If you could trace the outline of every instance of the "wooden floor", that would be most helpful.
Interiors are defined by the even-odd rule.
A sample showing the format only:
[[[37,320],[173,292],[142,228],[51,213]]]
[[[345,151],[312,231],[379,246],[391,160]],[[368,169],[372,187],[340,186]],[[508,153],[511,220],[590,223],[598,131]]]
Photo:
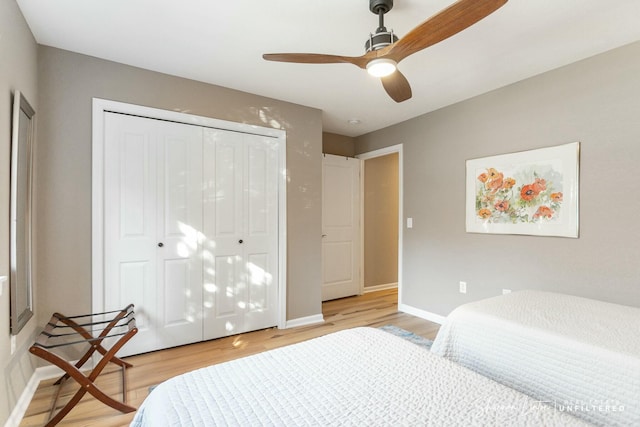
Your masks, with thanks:
[[[149,387],[177,375],[199,368],[310,339],[344,329],[360,326],[376,327],[391,324],[433,340],[440,325],[397,311],[397,291],[387,290],[323,303],[323,315],[325,320],[324,324],[280,330],[273,328],[125,358],[135,366],[127,371],[127,404],[138,408],[149,392]],[[127,426],[135,414],[124,414],[104,405],[88,394],[81,401],[58,425],[63,426]],[[45,425],[55,388],[52,384],[54,380],[41,382],[20,426],[40,426]],[[104,370],[97,384],[107,394],[121,398],[119,369]],[[62,391],[60,400],[62,405],[76,392],[77,386],[71,381],[67,381]]]

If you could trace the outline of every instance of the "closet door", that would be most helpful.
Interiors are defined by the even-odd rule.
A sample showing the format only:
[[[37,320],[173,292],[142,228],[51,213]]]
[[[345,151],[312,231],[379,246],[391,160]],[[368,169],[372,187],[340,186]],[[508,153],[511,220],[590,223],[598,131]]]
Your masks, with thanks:
[[[157,273],[158,299],[158,337],[160,348],[164,348],[202,341],[202,267],[201,248],[202,218],[202,139],[203,129],[195,126],[160,121],[157,156],[159,165],[158,171],[157,240],[157,259],[159,264]]]
[[[204,244],[203,248],[204,270],[204,340],[277,325],[278,244],[277,145],[271,138],[214,129],[206,129],[204,141]]]
[[[244,165],[245,191],[244,195],[245,217],[245,244],[243,244],[247,287],[246,298],[247,303],[244,320],[245,331],[257,330],[277,325],[278,315],[278,292],[277,288],[279,279],[278,260],[278,146],[272,138],[252,135],[245,135],[246,150],[244,154]]]
[[[106,310],[120,309],[130,303],[135,303],[138,334],[121,350],[121,355],[135,354],[202,340],[202,265],[200,245],[202,222],[202,129],[197,127],[112,113],[105,113],[105,189],[104,241],[105,245],[104,268],[104,298]]]

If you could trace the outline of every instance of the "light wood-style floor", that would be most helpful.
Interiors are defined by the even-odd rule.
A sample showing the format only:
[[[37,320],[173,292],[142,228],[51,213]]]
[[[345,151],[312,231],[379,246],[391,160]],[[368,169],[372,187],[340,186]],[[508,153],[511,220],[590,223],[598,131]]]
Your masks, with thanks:
[[[344,329],[361,326],[377,327],[391,324],[433,340],[440,325],[397,311],[397,290],[385,290],[323,303],[323,315],[325,320],[323,324],[281,330],[273,328],[145,354],[125,358],[135,366],[127,371],[127,404],[138,408],[149,392],[149,387],[177,375],[196,369],[306,340]],[[91,396],[87,394],[62,421],[58,426],[127,426],[135,414],[124,414],[104,405]],[[20,426],[40,426],[45,425],[55,388],[52,384],[54,380],[41,382]],[[113,365],[114,369],[105,370],[97,382],[98,386],[109,395],[120,398],[120,371]],[[58,405],[63,405],[78,389],[70,379],[64,386]]]

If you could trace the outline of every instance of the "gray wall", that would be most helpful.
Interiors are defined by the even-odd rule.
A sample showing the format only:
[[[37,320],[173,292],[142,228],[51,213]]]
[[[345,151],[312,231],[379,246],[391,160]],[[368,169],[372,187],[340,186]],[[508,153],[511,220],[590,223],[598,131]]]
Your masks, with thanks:
[[[388,155],[363,160],[364,177],[364,287],[393,284],[398,282],[398,183],[399,174],[398,168],[399,156],[396,152]]]
[[[18,90],[22,92],[36,112],[36,121],[39,116],[37,82],[37,45],[15,1],[11,0],[0,0],[0,276],[9,276],[9,245],[10,159],[12,105],[14,91]],[[17,336],[17,352],[11,355],[10,350],[9,313],[9,290],[7,282],[0,298],[0,425],[4,425],[14,407],[16,402],[33,372],[27,348],[30,344],[37,322],[33,317]]]
[[[342,135],[327,132],[323,132],[322,137],[322,151],[323,153],[349,157],[354,157],[355,151],[355,142],[354,138]]]
[[[640,307],[640,198],[637,191],[640,180],[640,41],[632,44],[526,80],[356,139],[356,152],[361,153],[400,143],[404,144],[404,216],[414,218],[414,228],[404,229],[403,282],[403,303],[436,314],[445,315],[462,303],[500,294],[501,288],[555,291]],[[469,159],[568,143],[581,141],[580,176],[580,235],[578,239],[505,235],[469,234],[465,232],[465,160]],[[458,294],[458,281],[467,281],[468,294]]]
[[[41,323],[54,311],[74,313],[91,312],[91,114],[92,96],[164,109],[181,111],[231,121],[281,128],[287,131],[287,159],[288,175],[287,200],[288,284],[287,318],[292,319],[321,314],[320,281],[321,189],[321,154],[322,134],[321,111],[233,90],[149,71],[40,45],[39,52],[40,117],[38,128],[40,147],[37,160],[38,173],[37,186],[38,209],[37,216],[37,239],[39,298],[38,317]]]

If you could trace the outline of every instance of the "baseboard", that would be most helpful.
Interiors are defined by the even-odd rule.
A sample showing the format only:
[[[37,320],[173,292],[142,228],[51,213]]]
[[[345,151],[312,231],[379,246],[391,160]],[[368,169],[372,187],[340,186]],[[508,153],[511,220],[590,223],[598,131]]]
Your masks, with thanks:
[[[439,324],[443,324],[447,316],[443,316],[420,309],[404,304],[400,303],[398,306],[398,310],[405,313]]]
[[[324,319],[322,314],[315,315],[305,317],[289,320],[286,323],[285,329],[322,323],[324,323]]]
[[[38,372],[34,372],[28,382],[4,426],[7,427],[18,427],[20,424],[36,391],[41,380],[38,376]]]
[[[5,427],[17,427],[19,426],[40,383],[42,381],[59,377],[63,375],[64,371],[56,366],[52,365],[36,368],[22,393],[4,426]],[[89,361],[82,369],[93,369],[93,361]],[[69,362],[75,365],[76,361]]]
[[[372,286],[365,286],[363,292],[363,293],[367,294],[366,293],[384,290],[397,288],[399,283],[395,282],[393,283],[384,284]]]

